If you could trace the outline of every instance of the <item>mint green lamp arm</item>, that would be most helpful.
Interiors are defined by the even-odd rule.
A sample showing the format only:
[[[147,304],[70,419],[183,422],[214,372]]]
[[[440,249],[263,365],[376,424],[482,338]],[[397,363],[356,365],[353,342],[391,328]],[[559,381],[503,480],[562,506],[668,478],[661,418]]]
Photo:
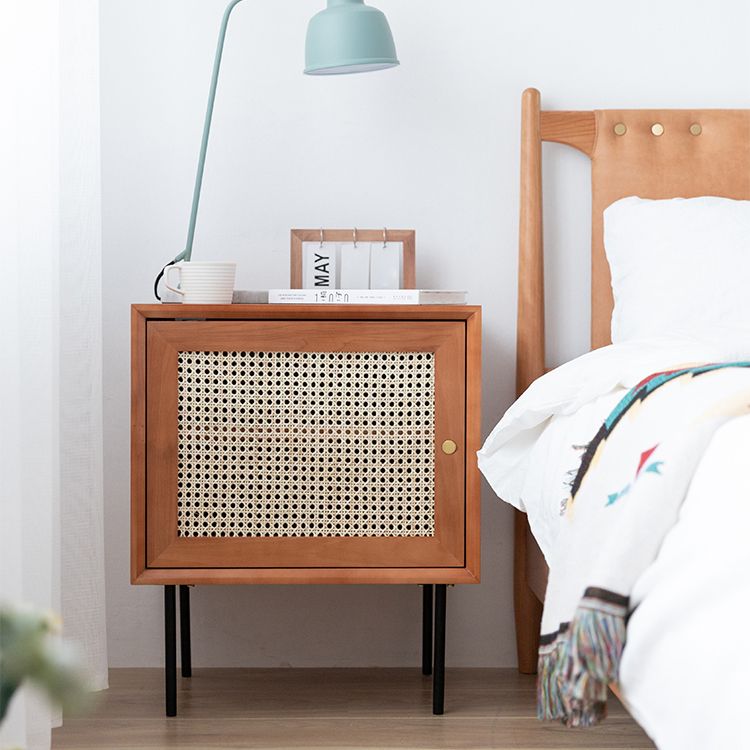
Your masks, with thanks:
[[[390,29],[384,15],[380,11],[365,5],[364,0],[328,0],[327,8],[315,15],[308,26],[305,57],[306,63],[305,74],[338,74],[376,70],[399,65]],[[195,181],[187,238],[184,250],[162,269],[154,283],[154,294],[159,300],[158,285],[168,265],[191,259],[206,156],[225,38],[231,11],[243,0],[231,0],[224,11],[219,33],[213,68]]]
[[[212,74],[197,169],[193,194],[192,205],[185,249],[173,259],[173,263],[191,260],[196,223],[209,137],[216,93],[226,33],[230,16],[235,6],[243,0],[231,0],[224,12],[219,33]]]

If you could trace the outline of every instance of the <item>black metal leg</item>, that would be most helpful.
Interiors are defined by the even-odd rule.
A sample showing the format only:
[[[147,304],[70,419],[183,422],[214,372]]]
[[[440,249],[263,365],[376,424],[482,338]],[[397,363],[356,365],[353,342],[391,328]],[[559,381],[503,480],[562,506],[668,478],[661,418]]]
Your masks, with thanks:
[[[191,652],[190,611],[190,600],[189,587],[186,585],[180,585],[180,634],[181,656],[181,677],[188,678],[192,676]]]
[[[164,590],[164,613],[165,635],[165,699],[167,716],[176,716],[176,594],[174,585],[165,585]]]
[[[433,642],[433,584],[423,584],[423,617],[422,640],[422,674],[428,676],[432,674]]]
[[[435,589],[435,628],[434,651],[433,698],[433,714],[441,716],[444,712],[445,653],[446,617],[446,584],[436,584]]]

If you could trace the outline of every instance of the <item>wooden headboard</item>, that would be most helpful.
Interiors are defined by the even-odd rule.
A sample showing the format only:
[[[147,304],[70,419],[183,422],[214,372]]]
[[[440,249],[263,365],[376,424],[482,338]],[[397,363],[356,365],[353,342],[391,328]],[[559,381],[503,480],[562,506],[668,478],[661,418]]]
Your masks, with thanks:
[[[609,344],[613,302],[610,274],[603,246],[603,210],[615,200],[634,195],[646,198],[692,197],[710,195],[750,200],[750,110],[637,110],[541,111],[539,90],[527,88],[522,98],[521,185],[516,383],[518,395],[546,371],[545,360],[542,195],[542,141],[552,141],[572,146],[590,157],[592,164],[591,347],[596,348]],[[546,567],[541,553],[529,532],[525,514],[516,511],[514,539],[514,596],[519,669],[523,672],[535,672],[541,611],[540,597],[546,584]]]
[[[574,146],[592,159],[591,346],[597,348],[610,343],[610,326],[613,304],[609,269],[603,247],[603,210],[617,199],[635,195],[645,198],[693,197],[711,195],[750,200],[750,110],[637,110],[541,111],[539,90],[527,88],[522,99],[521,189],[517,350],[517,391],[521,392],[544,371],[544,299],[541,165],[541,145],[544,140]]]

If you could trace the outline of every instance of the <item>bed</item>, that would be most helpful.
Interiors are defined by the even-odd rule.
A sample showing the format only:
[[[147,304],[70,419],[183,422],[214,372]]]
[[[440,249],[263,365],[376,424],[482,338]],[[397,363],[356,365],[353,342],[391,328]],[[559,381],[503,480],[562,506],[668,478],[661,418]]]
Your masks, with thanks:
[[[542,142],[557,142],[577,149],[592,159],[591,345],[595,351],[611,344],[614,305],[611,270],[605,252],[605,212],[614,212],[617,205],[648,212],[652,204],[673,203],[672,199],[715,202],[720,211],[727,208],[720,199],[731,199],[746,215],[750,192],[750,110],[640,110],[542,111],[539,91],[528,88],[522,96],[521,193],[517,343],[517,392],[519,396],[546,374],[545,352],[542,205]],[[514,598],[519,671],[536,674],[539,661],[540,627],[549,569],[524,512],[517,510],[514,516]],[[750,420],[737,410],[731,423],[706,438],[701,448],[702,462],[721,474],[727,496],[749,486],[741,468],[741,444],[750,445]],[[750,340],[744,319],[732,331],[732,343],[724,346],[704,335],[705,346],[689,348],[681,341],[657,346],[642,359],[653,364],[655,372],[686,360],[741,361],[747,353],[744,340]],[[682,731],[673,731],[669,722],[655,721],[641,697],[678,688],[667,682],[628,696],[627,681],[623,678],[615,688],[660,747],[724,747],[689,742],[722,742],[732,735],[707,735],[699,740],[687,721]],[[709,514],[699,508],[673,533],[654,547],[670,551],[695,542],[681,540],[692,523],[707,529],[720,512],[719,507]],[[633,675],[631,682],[637,686],[649,669],[643,662],[647,647],[642,646],[637,668],[629,658],[630,640],[622,655],[622,674]],[[732,372],[723,371],[717,376],[736,380],[741,401],[746,373],[732,364]],[[661,465],[643,452],[638,468],[657,474]],[[607,413],[642,376],[620,392],[611,394],[603,413]],[[658,564],[656,573],[649,569],[643,591],[661,576]],[[585,368],[571,369],[567,379],[587,379]],[[707,470],[700,466],[691,480],[699,488]],[[657,710],[669,715],[669,696]],[[721,531],[728,544],[740,538]],[[688,203],[673,206],[678,216]],[[693,383],[699,380],[693,370],[687,375]],[[659,664],[660,671],[670,671],[670,664]],[[630,207],[628,201],[640,201],[645,205]],[[665,586],[671,590],[677,587],[667,579]],[[750,607],[735,615],[750,615]],[[723,713],[713,707],[715,719]],[[645,640],[655,639],[646,631]]]

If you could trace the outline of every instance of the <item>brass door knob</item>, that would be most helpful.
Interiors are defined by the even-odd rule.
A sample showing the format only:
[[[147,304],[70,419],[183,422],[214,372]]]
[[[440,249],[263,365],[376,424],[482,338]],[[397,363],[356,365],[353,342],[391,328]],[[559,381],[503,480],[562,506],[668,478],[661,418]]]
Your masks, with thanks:
[[[442,449],[445,454],[450,455],[455,453],[457,449],[457,444],[452,440],[449,439],[442,442]]]

